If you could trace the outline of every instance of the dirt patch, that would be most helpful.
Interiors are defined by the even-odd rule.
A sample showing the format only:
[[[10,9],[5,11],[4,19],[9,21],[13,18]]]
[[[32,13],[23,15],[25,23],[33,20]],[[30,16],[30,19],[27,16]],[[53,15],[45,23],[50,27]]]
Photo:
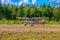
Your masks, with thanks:
[[[13,25],[0,25],[0,32],[39,32],[44,31],[49,32],[53,31],[51,32],[60,32],[60,24],[52,24],[54,25],[48,24],[50,25],[46,24],[45,26],[37,24],[32,27],[28,24],[29,25],[25,26],[22,24],[19,25],[15,24]]]

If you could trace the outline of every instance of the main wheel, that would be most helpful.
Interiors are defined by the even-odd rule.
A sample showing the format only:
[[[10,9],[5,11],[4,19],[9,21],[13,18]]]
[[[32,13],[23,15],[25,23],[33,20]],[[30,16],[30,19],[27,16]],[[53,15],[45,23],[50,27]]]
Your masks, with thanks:
[[[27,26],[25,23],[24,26]]]
[[[31,24],[31,27],[33,27],[33,24]]]

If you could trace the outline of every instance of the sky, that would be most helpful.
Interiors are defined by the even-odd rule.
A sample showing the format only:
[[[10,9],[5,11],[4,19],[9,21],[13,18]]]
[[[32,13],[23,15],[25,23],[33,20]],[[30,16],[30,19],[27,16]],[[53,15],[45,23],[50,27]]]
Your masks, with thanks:
[[[12,4],[18,5],[17,4],[19,5],[24,4],[28,4],[32,5],[37,4],[35,5],[40,5],[45,3],[46,5],[51,4],[52,5],[54,1],[57,5],[60,5],[60,0],[1,0],[2,4],[9,4],[7,3]]]

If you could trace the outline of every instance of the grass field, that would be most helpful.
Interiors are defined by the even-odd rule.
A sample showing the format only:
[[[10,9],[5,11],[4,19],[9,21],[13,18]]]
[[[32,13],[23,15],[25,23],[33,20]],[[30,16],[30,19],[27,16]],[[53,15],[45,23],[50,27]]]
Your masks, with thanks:
[[[9,20],[3,19],[5,20],[0,20],[0,24],[23,24],[25,22],[22,20]]]
[[[29,25],[26,26],[26,27],[22,24],[23,25],[18,25],[14,24],[16,25],[0,25],[0,40],[60,40],[60,25],[54,25],[56,24],[53,25],[49,24],[51,25],[47,25],[44,27],[41,25],[35,25],[32,27]]]
[[[60,40],[60,32],[37,32],[39,33],[31,32],[33,33],[29,32],[31,33],[0,33],[0,40]]]
[[[10,20],[2,19],[4,20],[0,20],[0,24],[22,24],[26,21],[22,20]],[[56,22],[58,21],[54,21],[52,20],[50,21],[46,20],[46,24],[60,24],[60,21]]]

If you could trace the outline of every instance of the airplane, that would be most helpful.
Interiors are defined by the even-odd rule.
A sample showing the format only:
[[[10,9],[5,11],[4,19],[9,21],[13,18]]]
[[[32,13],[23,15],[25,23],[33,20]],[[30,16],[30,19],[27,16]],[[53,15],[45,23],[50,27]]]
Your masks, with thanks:
[[[17,17],[17,19],[21,20],[25,20],[24,25],[27,26],[27,24],[31,24],[32,27],[33,25],[34,24],[43,24],[44,26],[45,22],[45,17],[30,17],[32,18],[26,17],[27,18],[21,17]]]

